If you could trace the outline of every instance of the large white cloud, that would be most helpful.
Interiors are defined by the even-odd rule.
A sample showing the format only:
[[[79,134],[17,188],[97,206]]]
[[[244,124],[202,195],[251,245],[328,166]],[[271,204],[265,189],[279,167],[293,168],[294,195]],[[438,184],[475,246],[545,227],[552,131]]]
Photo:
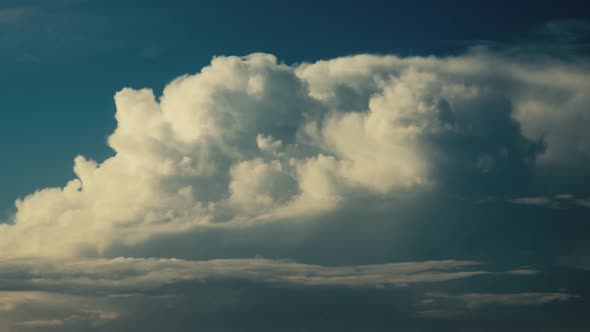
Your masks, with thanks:
[[[100,163],[80,156],[75,159],[75,178],[63,187],[43,189],[17,201],[14,219],[0,227],[0,255],[8,256],[101,254],[115,242],[131,245],[159,234],[178,233],[199,227],[233,227],[262,222],[321,214],[351,200],[360,192],[379,195],[440,185],[447,173],[464,178],[528,169],[539,155],[545,163],[569,164],[577,157],[587,158],[590,154],[589,138],[583,124],[590,122],[587,110],[590,75],[581,67],[558,62],[525,63],[493,55],[477,54],[445,58],[359,55],[291,66],[279,63],[273,55],[254,54],[244,57],[217,57],[198,74],[182,76],[169,84],[158,99],[150,89],[124,89],[115,95],[117,128],[108,141],[116,155]],[[543,137],[547,150],[543,154],[540,141]]]

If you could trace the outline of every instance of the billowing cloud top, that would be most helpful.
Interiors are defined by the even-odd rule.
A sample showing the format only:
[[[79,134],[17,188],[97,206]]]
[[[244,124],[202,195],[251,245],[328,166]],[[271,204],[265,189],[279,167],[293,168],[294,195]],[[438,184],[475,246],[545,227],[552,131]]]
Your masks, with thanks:
[[[584,110],[590,102],[590,76],[586,70],[564,62],[536,60],[535,65],[484,53],[445,58],[360,55],[289,66],[278,62],[274,55],[257,53],[242,57],[217,57],[198,74],[181,76],[168,84],[158,99],[150,89],[124,89],[115,95],[117,128],[107,141],[116,154],[99,164],[82,156],[75,158],[75,178],[62,188],[42,189],[16,202],[17,212],[11,222],[0,225],[0,256],[61,256],[100,255],[116,242],[132,246],[162,234],[175,234],[198,228],[241,227],[278,220],[298,220],[318,216],[350,203],[360,195],[385,196],[398,192],[433,190],[451,184],[463,193],[481,191],[472,185],[476,180],[493,193],[503,192],[502,183],[517,184],[526,180],[535,164],[565,167],[590,157],[590,138],[584,124],[590,123],[590,114]]]

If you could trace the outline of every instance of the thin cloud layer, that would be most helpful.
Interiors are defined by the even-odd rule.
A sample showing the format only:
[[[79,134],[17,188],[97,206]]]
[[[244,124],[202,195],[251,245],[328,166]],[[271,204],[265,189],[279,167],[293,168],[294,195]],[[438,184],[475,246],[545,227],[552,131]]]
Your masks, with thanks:
[[[0,326],[7,331],[19,331],[23,329],[61,328],[67,330],[94,328],[110,329],[117,325],[147,319],[146,314],[152,305],[160,310],[168,304],[173,312],[182,312],[189,310],[190,315],[207,315],[212,310],[223,314],[232,312],[232,308],[237,302],[246,304],[253,299],[247,296],[223,298],[223,294],[234,294],[247,289],[264,298],[264,293],[276,290],[299,294],[312,287],[314,291],[337,290],[349,295],[359,292],[396,292],[405,297],[404,291],[414,285],[439,285],[456,280],[465,280],[475,277],[504,278],[508,275],[514,278],[528,278],[536,272],[531,270],[525,272],[521,270],[494,272],[484,269],[485,265],[478,262],[453,260],[341,266],[325,266],[297,263],[292,261],[263,259],[226,259],[206,261],[193,261],[173,259],[121,258],[112,259],[20,258],[0,260]],[[201,299],[200,308],[176,308],[185,300]],[[204,295],[213,292],[218,298],[209,298]],[[282,301],[283,305],[294,305],[289,301]],[[410,298],[398,301],[414,301]]]
[[[570,208],[575,206],[580,207],[590,208],[590,200],[586,198],[575,197],[574,195],[570,194],[559,194],[552,196],[543,196],[525,197],[521,197],[510,200],[512,203],[521,205],[538,206],[556,208]]]
[[[554,292],[550,293],[478,293],[456,294],[426,294],[426,299],[421,302],[418,306],[420,308],[417,312],[419,316],[442,318],[451,318],[459,315],[463,315],[478,310],[483,310],[487,307],[492,306],[533,306],[560,302],[573,301],[580,298],[577,295],[565,292]]]
[[[201,228],[247,227],[252,224],[280,220],[311,219],[355,201],[358,195],[386,196],[394,193],[449,188],[466,194],[484,189],[502,193],[504,182],[513,186],[528,180],[536,163],[566,166],[590,155],[589,137],[582,123],[590,122],[584,107],[589,103],[590,76],[576,66],[558,62],[526,64],[500,56],[477,54],[446,58],[361,55],[290,66],[278,62],[273,55],[256,53],[243,57],[217,57],[198,74],[181,76],[168,84],[158,99],[150,89],[124,89],[115,95],[117,128],[107,141],[116,154],[100,163],[79,155],[75,160],[75,178],[63,187],[42,189],[16,202],[17,211],[13,219],[0,227],[0,256],[60,256],[101,255],[116,242],[131,246],[161,234],[177,234]]]
[[[50,292],[25,290],[18,291],[0,291],[0,325],[3,331],[20,331],[71,328],[81,330],[99,327],[121,318],[124,314],[117,310],[118,306],[107,298]]]
[[[258,283],[294,286],[328,286],[351,287],[402,286],[413,283],[428,283],[445,281],[493,273],[480,269],[481,263],[470,261],[455,261],[451,260],[351,266],[327,266],[303,264],[290,261],[255,258],[251,259],[224,259],[205,261],[193,261],[174,259],[120,258],[111,259],[75,259],[21,258],[0,260],[0,289],[31,289],[39,291],[59,290],[60,292],[125,294],[157,289],[163,286],[183,282],[195,282],[199,283],[234,280]],[[18,303],[18,299],[25,301],[38,299],[34,293],[31,298],[19,297],[14,301],[4,301],[3,306],[7,310]],[[518,276],[519,271],[507,272]]]

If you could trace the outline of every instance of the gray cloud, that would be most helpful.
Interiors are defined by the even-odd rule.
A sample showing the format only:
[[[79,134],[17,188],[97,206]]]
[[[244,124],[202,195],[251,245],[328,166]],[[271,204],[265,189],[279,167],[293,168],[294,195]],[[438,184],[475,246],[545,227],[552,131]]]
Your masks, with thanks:
[[[508,275],[518,278],[525,278],[537,272],[530,270],[519,270],[494,272],[482,269],[483,264],[472,261],[456,261],[452,260],[341,266],[326,266],[296,263],[291,261],[262,259],[226,259],[206,261],[193,261],[174,259],[148,259],[126,258],[104,259],[16,258],[0,260],[0,324],[7,331],[19,331],[25,328],[38,329],[57,327],[66,331],[91,328],[99,330],[108,330],[146,319],[146,313],[155,308],[167,315],[185,315],[202,317],[233,314],[234,307],[257,302],[246,294],[253,292],[261,298],[286,292],[294,296],[303,296],[310,287],[318,294],[328,291],[334,294],[344,291],[343,295],[347,297],[358,294],[358,290],[378,292],[390,298],[389,292],[398,292],[409,301],[413,301],[406,290],[415,286],[431,284],[436,285],[476,277],[504,278]],[[297,306],[293,303],[281,297],[280,302],[282,307]],[[188,303],[198,304],[198,309],[187,307]]]
[[[542,196],[538,197],[527,197],[517,198],[510,201],[514,203],[516,204],[527,205],[535,205],[542,206],[549,205],[553,202],[550,198]]]
[[[19,322],[14,325],[20,326],[27,327],[51,327],[60,326],[64,324],[65,323],[61,320],[57,320],[53,319],[55,320],[36,320]]]
[[[583,198],[578,198],[571,194],[557,194],[552,196],[544,196],[522,197],[511,199],[510,202],[518,205],[541,206],[555,208],[570,208],[576,206],[590,208],[590,200]]]
[[[112,292],[125,294],[158,288],[165,285],[183,282],[201,282],[231,280],[247,281],[261,283],[303,286],[374,287],[380,285],[401,286],[413,283],[432,283],[493,273],[479,269],[481,263],[470,261],[433,261],[350,266],[326,266],[303,264],[290,261],[262,259],[224,259],[205,261],[193,261],[174,259],[150,259],[128,258],[102,259],[76,259],[20,258],[1,260],[0,265],[0,286],[6,288],[21,289],[50,290],[86,292]]]
[[[479,293],[457,294],[426,294],[427,298],[423,300],[419,306],[418,315],[429,317],[448,318],[455,317],[459,315],[469,314],[473,310],[483,310],[489,306],[523,306],[540,305],[555,302],[573,301],[580,297],[570,293],[556,292],[554,293]]]
[[[111,301],[107,298],[96,296],[68,294],[63,292],[52,292],[29,290],[11,291],[0,291],[0,325],[4,331],[41,330],[55,328],[62,329],[66,328],[81,329],[95,328],[121,318],[124,314],[117,303]]]

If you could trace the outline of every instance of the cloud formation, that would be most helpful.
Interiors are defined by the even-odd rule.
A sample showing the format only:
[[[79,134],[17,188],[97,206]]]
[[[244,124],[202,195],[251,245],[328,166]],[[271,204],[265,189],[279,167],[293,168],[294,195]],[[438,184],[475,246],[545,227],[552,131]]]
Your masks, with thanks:
[[[65,293],[29,290],[0,291],[0,325],[3,331],[21,331],[70,328],[76,330],[94,328],[104,325],[121,318],[124,314],[118,310],[118,305],[107,298],[98,296],[89,296]]]
[[[572,301],[579,298],[577,295],[564,292],[554,292],[552,293],[478,293],[456,294],[427,294],[427,299],[423,300],[419,306],[421,309],[417,311],[420,316],[444,318],[448,318],[468,313],[475,310],[479,310],[489,306],[522,306],[541,305],[556,302]]]
[[[129,293],[153,290],[166,285],[183,282],[200,282],[233,280],[294,286],[328,286],[351,287],[400,286],[414,283],[431,283],[494,273],[479,269],[481,263],[470,261],[456,261],[452,260],[419,262],[391,263],[372,265],[344,266],[326,266],[305,264],[282,260],[274,260],[258,258],[248,259],[222,259],[206,261],[194,261],[174,259],[146,259],[121,257],[113,259],[75,259],[21,258],[0,260],[0,289],[31,289],[39,291],[48,291],[57,289],[63,292],[74,291],[78,293]],[[38,300],[36,292],[29,297],[18,297],[14,300],[3,301],[4,310],[8,310],[21,301]],[[516,275],[520,274],[518,270],[507,272]]]
[[[327,290],[358,294],[359,289],[363,292],[403,292],[412,285],[438,285],[455,280],[464,280],[476,277],[504,278],[508,275],[517,278],[526,278],[537,271],[528,270],[524,274],[522,270],[495,272],[484,269],[484,264],[472,261],[456,261],[452,260],[339,266],[327,266],[297,263],[292,261],[256,258],[252,259],[222,259],[206,261],[194,261],[174,259],[157,259],[121,258],[109,259],[47,258],[20,258],[0,260],[0,326],[7,331],[19,331],[25,328],[45,328],[58,327],[67,330],[76,330],[99,327],[110,330],[118,325],[142,320],[152,305],[162,310],[167,305],[177,305],[187,299],[202,298],[200,308],[189,308],[190,316],[207,314],[211,310],[216,310],[221,314],[231,313],[232,307],[237,302],[249,303],[252,299],[245,295],[238,299],[224,299],[222,294],[233,294],[242,290],[254,292],[263,298],[265,292],[272,292],[277,289],[298,294],[310,288],[320,292]],[[284,306],[294,305],[289,301],[281,300]],[[216,295],[212,298],[205,296],[211,292]],[[174,312],[184,310],[173,307]]]
[[[515,204],[534,206],[541,206],[555,208],[569,208],[573,206],[583,207],[590,208],[590,199],[586,198],[582,198],[576,197],[571,194],[557,194],[553,196],[544,196],[522,197],[516,198],[509,201]]]
[[[295,65],[280,64],[273,55],[257,53],[242,57],[217,57],[198,74],[181,76],[168,84],[158,99],[150,89],[123,89],[115,95],[117,128],[107,141],[116,154],[100,163],[79,155],[74,161],[75,178],[61,188],[42,189],[16,202],[17,211],[12,221],[0,226],[0,256],[62,256],[101,255],[116,242],[131,246],[161,234],[176,234],[201,228],[246,227],[255,223],[311,218],[354,201],[359,194],[384,197],[393,193],[448,188],[466,193],[481,190],[474,182],[501,192],[505,182],[515,186],[529,178],[537,162],[562,166],[590,156],[590,139],[582,124],[590,122],[585,107],[588,103],[589,75],[578,67],[558,62],[527,64],[492,54],[471,54],[449,58],[360,55]]]

